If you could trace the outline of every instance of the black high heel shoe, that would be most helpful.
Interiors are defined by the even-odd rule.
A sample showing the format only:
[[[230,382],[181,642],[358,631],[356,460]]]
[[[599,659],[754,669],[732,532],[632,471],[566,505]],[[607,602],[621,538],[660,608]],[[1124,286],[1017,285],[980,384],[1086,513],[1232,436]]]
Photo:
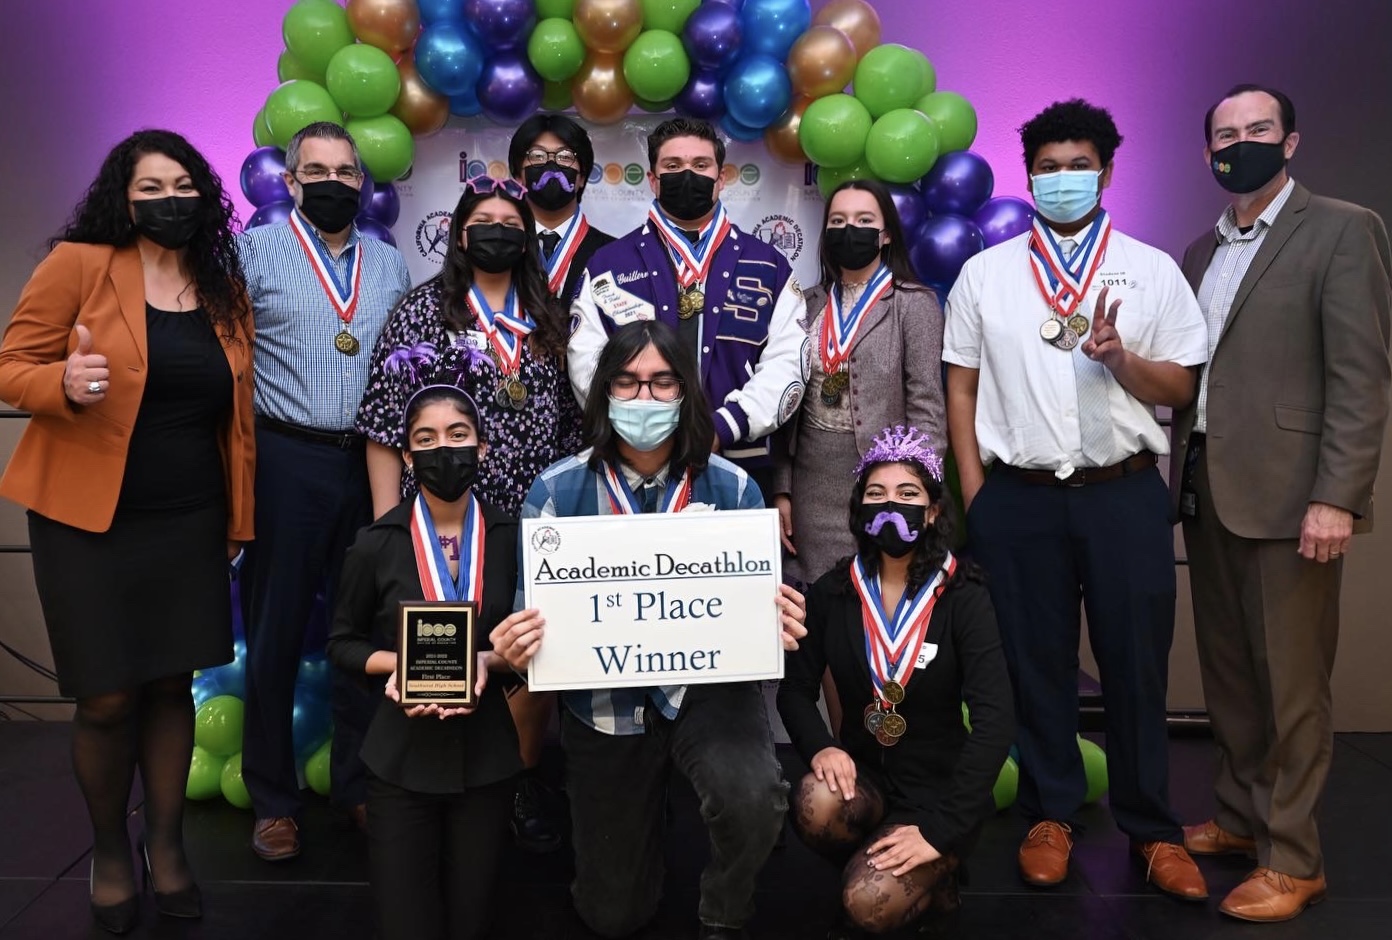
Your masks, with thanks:
[[[110,905],[100,905],[93,901],[89,900],[91,915],[94,921],[107,932],[118,935],[129,933],[139,923],[140,901],[138,894],[118,903]],[[89,873],[89,898],[93,888],[94,872],[94,861],[93,868]]]
[[[143,886],[153,894],[156,908],[161,915],[174,918],[197,919],[203,916],[201,893],[199,885],[195,882],[182,890],[166,893],[159,892],[154,886],[147,846],[141,841],[139,849],[143,865]]]

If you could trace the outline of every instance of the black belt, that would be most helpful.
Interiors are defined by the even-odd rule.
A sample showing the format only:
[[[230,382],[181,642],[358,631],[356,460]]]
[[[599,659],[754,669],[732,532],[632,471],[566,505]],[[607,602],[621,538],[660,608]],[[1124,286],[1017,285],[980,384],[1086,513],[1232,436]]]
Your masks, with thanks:
[[[257,414],[255,421],[257,426],[266,430],[310,443],[332,446],[344,450],[361,448],[365,446],[365,438],[352,429],[341,431],[322,431],[282,421]]]
[[[1076,486],[1105,482],[1127,476],[1156,465],[1158,456],[1148,451],[1142,451],[1120,462],[1100,468],[1082,468],[1061,479],[1053,471],[1023,468],[1001,464],[1001,470],[1022,481],[1043,485]]]

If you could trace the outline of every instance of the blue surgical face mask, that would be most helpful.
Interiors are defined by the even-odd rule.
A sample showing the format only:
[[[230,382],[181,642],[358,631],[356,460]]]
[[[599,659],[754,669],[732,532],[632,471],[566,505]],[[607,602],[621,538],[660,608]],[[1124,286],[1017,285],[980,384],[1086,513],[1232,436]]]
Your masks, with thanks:
[[[619,400],[610,396],[608,414],[615,431],[624,441],[640,452],[647,452],[656,449],[674,433],[679,421],[681,400],[668,402],[645,399]]]
[[[1087,215],[1098,202],[1101,171],[1083,170],[1065,170],[1031,176],[1033,199],[1038,213],[1049,221],[1066,224],[1077,221]]]

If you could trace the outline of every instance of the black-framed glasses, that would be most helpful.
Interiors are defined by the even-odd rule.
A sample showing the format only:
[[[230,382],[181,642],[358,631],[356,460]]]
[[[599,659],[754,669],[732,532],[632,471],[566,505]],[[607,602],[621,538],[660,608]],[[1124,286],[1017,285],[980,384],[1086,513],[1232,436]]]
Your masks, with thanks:
[[[520,202],[525,199],[526,193],[522,186],[512,179],[504,179],[500,180],[486,175],[480,175],[469,178],[464,184],[467,191],[475,194],[487,196],[501,192]]]
[[[670,373],[661,373],[648,380],[641,380],[631,373],[621,373],[609,381],[609,393],[612,398],[626,401],[638,398],[642,388],[646,386],[652,399],[664,402],[676,401],[682,397],[684,385],[681,379]]]
[[[296,176],[303,182],[318,182],[326,180],[332,177],[350,185],[360,183],[364,177],[363,171],[356,167],[349,165],[345,165],[334,168],[315,163],[311,163],[303,166],[294,171]]]
[[[576,168],[579,164],[578,154],[570,148],[563,148],[553,151],[538,147],[533,147],[525,152],[525,162],[529,165],[541,165],[553,160],[560,166],[571,168]]]

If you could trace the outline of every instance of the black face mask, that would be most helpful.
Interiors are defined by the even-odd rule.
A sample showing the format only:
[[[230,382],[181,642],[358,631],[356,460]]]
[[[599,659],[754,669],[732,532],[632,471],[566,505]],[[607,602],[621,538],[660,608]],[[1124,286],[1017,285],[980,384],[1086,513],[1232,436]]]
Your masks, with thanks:
[[[340,232],[351,225],[359,210],[360,191],[334,178],[315,182],[302,183],[303,197],[299,208],[306,218],[320,231],[332,234]]]
[[[692,221],[702,218],[713,210],[715,203],[714,191],[716,179],[688,170],[659,174],[659,206],[672,218],[681,221]]]
[[[470,225],[466,227],[467,239],[466,255],[473,266],[485,272],[498,273],[509,270],[521,260],[526,250],[526,234],[520,229],[496,223]]]
[[[910,553],[922,538],[926,528],[926,506],[887,501],[862,504],[857,517],[857,534],[863,533],[883,552],[893,558],[900,558]]]
[[[171,196],[154,199],[132,200],[133,224],[137,232],[161,247],[172,250],[184,247],[202,225],[202,200],[200,196]]]
[[[841,270],[858,271],[868,266],[881,255],[879,241],[881,230],[864,226],[846,225],[842,227],[828,227],[823,235],[829,258]]]
[[[1280,144],[1254,141],[1240,141],[1212,153],[1211,169],[1216,180],[1225,189],[1238,195],[1255,192],[1272,180],[1286,165],[1283,140]]]
[[[571,167],[564,167],[553,161],[540,165],[529,165],[524,168],[524,176],[530,201],[543,210],[550,212],[558,211],[578,198],[578,169]]]
[[[413,472],[420,485],[431,494],[447,502],[453,502],[459,499],[477,479],[479,465],[478,446],[443,446],[431,449],[411,450]]]

